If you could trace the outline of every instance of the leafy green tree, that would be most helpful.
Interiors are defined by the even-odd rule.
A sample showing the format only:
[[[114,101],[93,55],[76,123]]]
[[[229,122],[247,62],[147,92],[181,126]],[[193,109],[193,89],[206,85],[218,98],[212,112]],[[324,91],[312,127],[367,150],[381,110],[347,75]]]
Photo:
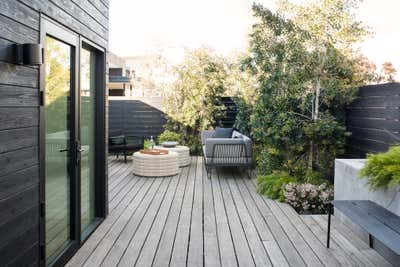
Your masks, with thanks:
[[[250,42],[250,56],[244,63],[258,78],[258,98],[251,115],[252,134],[254,139],[264,147],[260,164],[266,161],[270,162],[263,172],[271,174],[274,170],[285,171],[294,176],[312,176],[312,172],[317,171],[330,174],[333,166],[333,159],[344,152],[346,132],[344,122],[344,106],[352,100],[355,90],[362,82],[356,72],[355,63],[359,53],[352,47],[368,33],[367,29],[356,21],[352,12],[358,1],[330,0],[321,0],[302,5],[296,5],[280,0],[278,12],[274,13],[260,5],[253,5],[253,10],[258,21],[253,27]]]
[[[224,106],[220,101],[220,98],[226,91],[228,71],[227,62],[222,58],[214,54],[209,50],[204,48],[187,53],[183,63],[175,68],[176,81],[166,96],[164,106],[169,119],[165,129],[181,134],[186,144],[190,146],[192,153],[201,154],[200,131],[212,128],[222,115]]]

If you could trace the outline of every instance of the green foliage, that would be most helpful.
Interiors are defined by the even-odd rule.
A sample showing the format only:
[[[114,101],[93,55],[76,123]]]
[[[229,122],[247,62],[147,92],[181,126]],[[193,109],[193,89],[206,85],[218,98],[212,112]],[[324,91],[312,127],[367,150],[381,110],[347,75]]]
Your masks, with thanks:
[[[151,149],[151,145],[152,145],[151,141],[149,139],[145,139],[144,142],[144,149],[147,150]]]
[[[224,107],[219,98],[226,92],[227,82],[227,64],[223,58],[213,55],[211,51],[204,49],[200,49],[187,54],[183,62],[175,70],[175,74],[177,79],[171,91],[167,93],[165,100],[165,109],[168,116],[168,121],[166,126],[166,130],[182,133],[183,142],[189,146],[193,154],[201,154],[200,132],[213,127],[216,121],[220,119],[223,114]]]
[[[177,142],[181,144],[182,140],[182,136],[179,134],[178,133],[166,130],[164,132],[159,135],[158,139],[158,143],[160,144],[164,142]]]
[[[267,196],[271,198],[272,199],[276,199],[280,201],[284,201],[285,200],[284,193],[284,188],[287,184],[296,182],[296,179],[292,177],[288,174],[283,172],[274,172],[274,173],[267,175],[262,175],[257,177],[258,192]]]
[[[256,100],[253,105],[239,105],[239,125],[244,125],[244,129],[250,125],[252,137],[262,148],[258,162],[261,173],[270,174],[276,171],[283,171],[304,181],[306,174],[318,172],[324,175],[332,175],[334,158],[342,154],[348,134],[345,130],[344,117],[346,104],[353,100],[356,89],[360,84],[360,76],[356,72],[356,65],[354,44],[361,40],[368,32],[355,18],[352,11],[358,1],[324,0],[317,4],[293,5],[286,1],[280,1],[278,12],[273,13],[260,5],[254,4],[253,10],[258,22],[254,25],[250,40],[250,55],[243,63],[258,79],[255,96]],[[244,124],[247,119],[251,124]]]
[[[238,97],[234,99],[237,107],[238,113],[237,113],[234,127],[240,132],[248,136],[251,134],[251,126],[250,121],[251,111],[251,106],[248,104],[246,102],[243,98],[239,97]]]
[[[369,154],[367,157],[367,161],[365,166],[360,172],[360,177],[368,179],[368,183],[372,190],[383,189],[389,189],[394,187],[400,185],[400,146],[395,146],[390,148],[387,152],[378,154]]]

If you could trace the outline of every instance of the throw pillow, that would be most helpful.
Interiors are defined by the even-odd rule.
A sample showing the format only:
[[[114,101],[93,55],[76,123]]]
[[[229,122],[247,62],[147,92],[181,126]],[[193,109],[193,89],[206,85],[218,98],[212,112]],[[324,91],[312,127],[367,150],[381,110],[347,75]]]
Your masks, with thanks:
[[[226,128],[216,127],[215,131],[213,135],[213,138],[231,138],[232,136],[233,128]]]

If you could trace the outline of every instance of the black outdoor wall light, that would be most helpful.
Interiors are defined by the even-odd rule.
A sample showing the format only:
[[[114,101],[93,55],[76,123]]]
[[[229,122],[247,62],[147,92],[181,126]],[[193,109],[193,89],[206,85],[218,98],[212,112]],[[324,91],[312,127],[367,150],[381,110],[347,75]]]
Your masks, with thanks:
[[[30,66],[40,65],[43,63],[42,54],[42,48],[40,44],[28,43],[23,44],[14,44],[6,46],[0,47],[0,59],[10,63],[22,65],[32,65]]]

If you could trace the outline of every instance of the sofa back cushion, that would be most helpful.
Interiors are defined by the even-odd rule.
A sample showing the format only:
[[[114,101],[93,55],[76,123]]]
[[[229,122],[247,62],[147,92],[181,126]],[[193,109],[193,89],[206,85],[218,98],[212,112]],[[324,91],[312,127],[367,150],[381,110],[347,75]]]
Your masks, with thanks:
[[[112,145],[121,145],[125,143],[125,136],[123,135],[119,135],[121,136],[114,136],[109,138],[109,144]]]
[[[226,128],[216,127],[215,131],[213,135],[213,138],[232,138],[232,136],[233,128]]]

